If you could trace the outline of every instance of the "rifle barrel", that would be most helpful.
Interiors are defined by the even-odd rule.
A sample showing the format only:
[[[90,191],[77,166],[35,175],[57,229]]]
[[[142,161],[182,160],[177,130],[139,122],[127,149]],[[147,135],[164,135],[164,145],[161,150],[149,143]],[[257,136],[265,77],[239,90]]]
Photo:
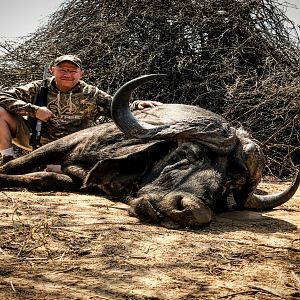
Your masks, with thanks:
[[[44,68],[43,77],[43,81],[41,86],[39,90],[39,93],[37,101],[37,105],[41,107],[42,106],[47,106],[47,96],[48,90],[47,81],[49,66],[45,64]],[[41,120],[36,119],[36,123],[33,130],[30,142],[30,144],[33,148],[33,150],[34,150],[41,146],[41,141],[40,143],[42,129],[42,125],[43,125]]]

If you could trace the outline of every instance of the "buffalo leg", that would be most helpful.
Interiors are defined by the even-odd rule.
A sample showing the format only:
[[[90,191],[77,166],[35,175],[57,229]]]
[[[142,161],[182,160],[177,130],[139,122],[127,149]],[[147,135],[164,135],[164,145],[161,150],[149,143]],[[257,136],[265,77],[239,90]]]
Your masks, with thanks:
[[[77,191],[80,189],[80,185],[78,183],[74,183],[72,179],[68,175],[55,173],[51,172],[47,172],[43,171],[44,172],[38,172],[30,173],[23,175],[12,175],[0,174],[0,189],[7,188],[25,188],[29,190],[40,191],[61,191],[66,190],[73,191]]]

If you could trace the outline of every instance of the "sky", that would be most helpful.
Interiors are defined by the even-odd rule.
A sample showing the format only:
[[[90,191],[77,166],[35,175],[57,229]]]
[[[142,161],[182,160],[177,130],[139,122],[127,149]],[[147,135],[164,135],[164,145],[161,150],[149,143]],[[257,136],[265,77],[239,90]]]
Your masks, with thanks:
[[[295,24],[296,25],[300,25],[300,0],[279,0],[277,1],[283,4],[285,3],[289,3],[294,7],[288,7],[286,13],[286,14],[290,20],[291,19]]]
[[[9,40],[13,40],[19,37],[23,37],[35,32],[43,23],[46,23],[50,15],[55,12],[62,3],[66,1],[62,0],[0,0],[0,41]]]
[[[6,40],[13,40],[19,37],[23,37],[35,32],[43,23],[46,23],[50,15],[56,11],[65,0],[0,0],[0,42]],[[287,8],[287,15],[296,25],[300,25],[300,0],[277,0],[282,3],[288,2],[296,6],[293,8]]]

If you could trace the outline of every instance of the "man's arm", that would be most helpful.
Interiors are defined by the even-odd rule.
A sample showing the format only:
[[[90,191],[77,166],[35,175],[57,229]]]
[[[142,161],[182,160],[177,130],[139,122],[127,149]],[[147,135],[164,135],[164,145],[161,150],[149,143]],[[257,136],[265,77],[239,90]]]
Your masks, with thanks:
[[[130,109],[131,111],[136,110],[143,110],[145,108],[149,107],[153,107],[158,106],[163,104],[163,103],[158,101],[144,100],[135,100],[134,102],[130,104]]]
[[[21,86],[13,88],[7,91],[0,91],[0,106],[9,111],[24,116],[35,116],[36,111],[39,107],[36,105],[32,104],[37,94],[38,82],[31,82],[31,83]]]

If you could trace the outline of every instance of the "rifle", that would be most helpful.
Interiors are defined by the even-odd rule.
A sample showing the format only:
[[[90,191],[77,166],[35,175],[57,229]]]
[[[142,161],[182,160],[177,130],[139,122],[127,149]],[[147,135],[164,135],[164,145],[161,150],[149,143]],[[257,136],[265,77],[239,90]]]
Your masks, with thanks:
[[[36,104],[39,106],[46,106],[47,104],[47,98],[48,90],[47,79],[48,75],[49,65],[45,65],[44,68],[43,77],[43,81],[41,86],[39,90]],[[42,120],[35,119],[33,123],[33,127],[31,128],[34,128],[30,139],[30,144],[34,150],[40,147],[41,145],[40,139],[41,139],[42,124]]]

